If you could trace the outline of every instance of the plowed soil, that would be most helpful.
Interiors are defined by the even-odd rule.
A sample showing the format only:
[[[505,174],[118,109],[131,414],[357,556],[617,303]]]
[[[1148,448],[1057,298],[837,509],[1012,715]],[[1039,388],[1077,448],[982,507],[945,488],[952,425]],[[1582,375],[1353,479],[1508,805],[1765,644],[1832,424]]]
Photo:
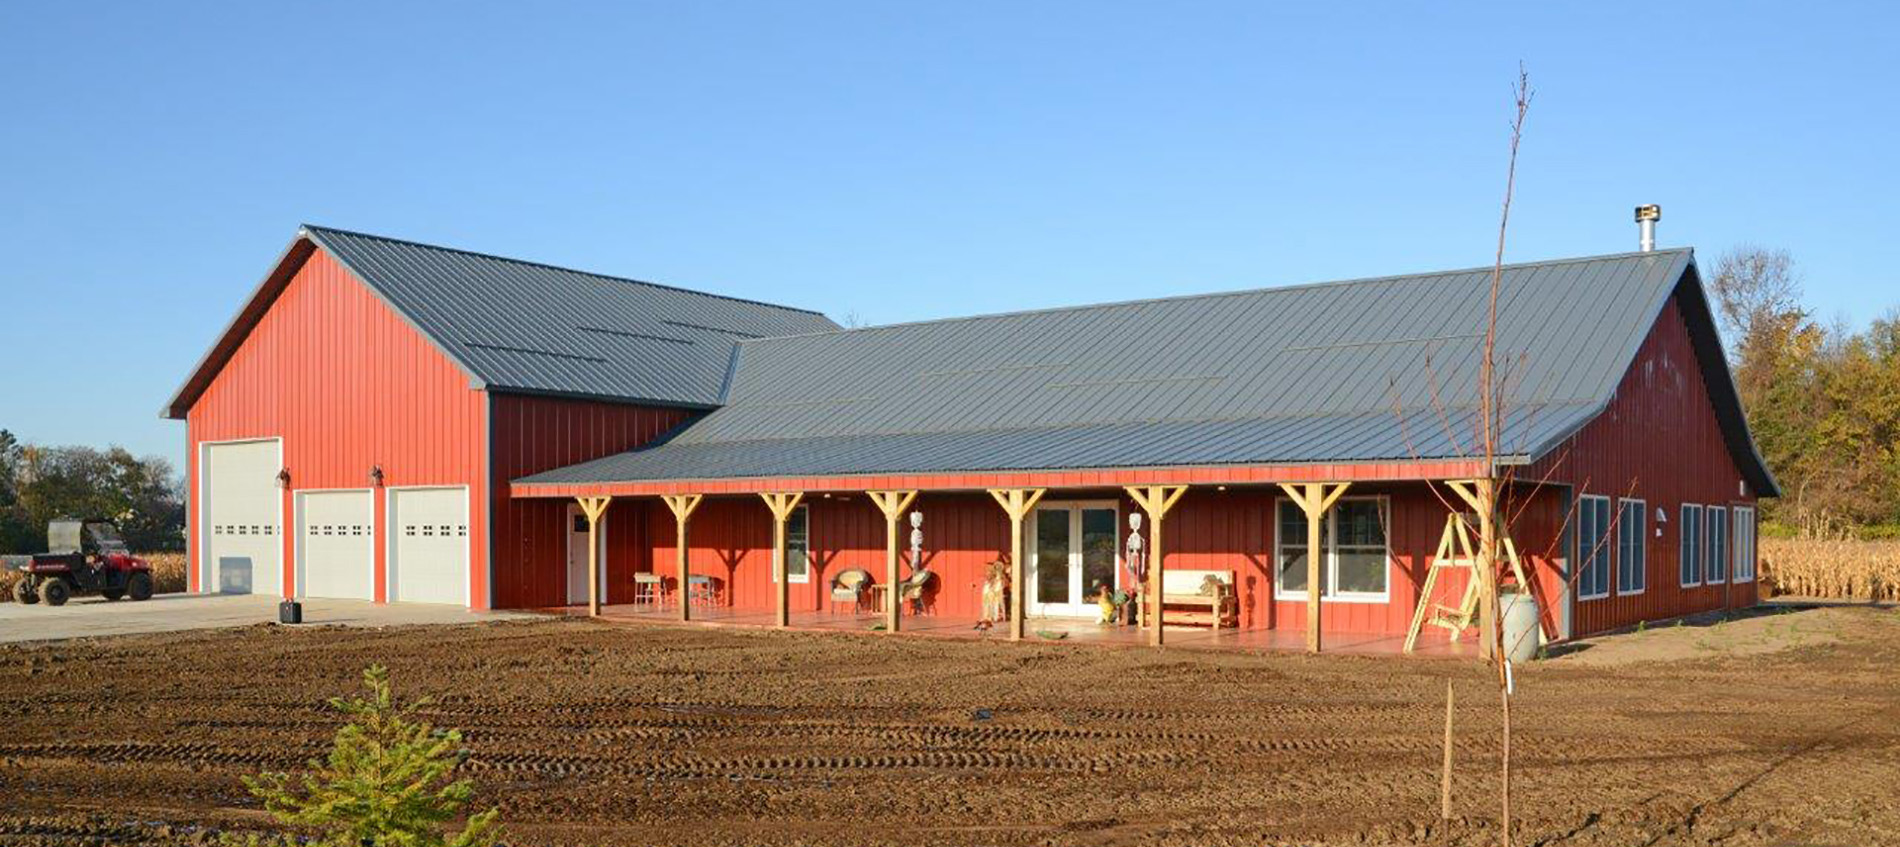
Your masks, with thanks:
[[[321,752],[336,723],[324,699],[355,690],[364,665],[388,664],[400,695],[433,697],[432,720],[465,731],[482,804],[500,806],[509,844],[951,844],[1495,844],[1499,710],[1490,672],[1471,662],[1183,651],[722,630],[550,620],[381,630],[267,627],[0,647],[0,844],[194,844],[225,830],[267,826],[238,777],[265,769],[294,769]],[[1514,800],[1520,844],[1900,844],[1900,612],[1852,608],[1805,611],[1731,626],[1625,636],[1517,673]],[[1438,773],[1447,681],[1457,690],[1455,818],[1438,820]],[[1793,630],[1772,649],[1727,649],[1778,625]],[[1625,645],[1673,638],[1690,645],[1647,653]]]

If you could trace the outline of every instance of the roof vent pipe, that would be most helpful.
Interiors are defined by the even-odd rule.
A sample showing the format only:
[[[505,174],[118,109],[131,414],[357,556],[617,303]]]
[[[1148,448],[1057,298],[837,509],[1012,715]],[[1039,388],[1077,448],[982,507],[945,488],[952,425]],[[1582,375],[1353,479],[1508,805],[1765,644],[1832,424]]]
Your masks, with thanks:
[[[1639,226],[1639,249],[1643,252],[1650,252],[1655,250],[1655,238],[1656,222],[1660,220],[1661,214],[1660,206],[1655,204],[1646,204],[1635,207],[1635,220]]]

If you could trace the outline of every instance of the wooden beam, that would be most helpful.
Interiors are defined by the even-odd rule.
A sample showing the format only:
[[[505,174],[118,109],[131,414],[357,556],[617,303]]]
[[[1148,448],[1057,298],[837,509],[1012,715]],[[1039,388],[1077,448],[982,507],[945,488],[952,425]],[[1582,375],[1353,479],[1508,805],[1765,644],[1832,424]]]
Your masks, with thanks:
[[[901,516],[917,498],[918,490],[903,491],[868,491],[868,495],[884,515],[887,535],[886,558],[887,570],[885,596],[885,632],[896,633],[900,626],[899,574],[898,570],[899,552],[898,533]]]
[[[677,589],[679,593],[677,600],[679,620],[690,620],[690,574],[688,549],[688,523],[691,516],[701,503],[703,496],[699,494],[669,494],[661,497],[676,518],[676,545]]]
[[[1010,599],[1010,640],[1019,642],[1024,636],[1024,599],[1025,571],[1023,549],[1023,521],[1045,494],[1047,489],[990,489],[989,493],[1004,510],[1011,520],[1011,584],[1009,589]]]
[[[776,602],[775,625],[786,628],[789,624],[789,599],[788,556],[786,529],[786,522],[803,497],[803,492],[763,492],[759,494],[766,503],[772,515],[774,524],[774,568],[776,583]]]
[[[599,617],[601,601],[601,587],[599,583],[599,572],[598,525],[611,503],[611,497],[582,497],[576,498],[588,521],[588,574],[589,596],[589,617]]]
[[[1150,524],[1146,594],[1150,645],[1162,646],[1165,640],[1163,611],[1164,599],[1162,586],[1164,571],[1164,559],[1162,546],[1164,521],[1167,514],[1183,496],[1189,486],[1182,485],[1125,486],[1132,500],[1148,515]],[[1217,630],[1220,610],[1217,606],[1214,614]]]
[[[1345,493],[1352,483],[1334,483],[1314,482],[1298,486],[1282,483],[1281,488],[1294,503],[1299,506],[1307,519],[1307,645],[1310,652],[1319,653],[1322,648],[1321,624],[1322,562],[1326,554],[1322,548],[1322,523],[1327,513]]]

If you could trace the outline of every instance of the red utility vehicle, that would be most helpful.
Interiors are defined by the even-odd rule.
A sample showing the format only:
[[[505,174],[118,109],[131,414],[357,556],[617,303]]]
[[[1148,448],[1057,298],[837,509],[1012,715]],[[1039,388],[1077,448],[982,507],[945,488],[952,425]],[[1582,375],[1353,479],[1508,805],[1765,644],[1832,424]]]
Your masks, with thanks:
[[[31,555],[8,555],[0,558],[5,568],[19,574],[14,590],[15,599],[24,604],[31,604],[43,599],[51,606],[62,605],[73,595],[95,592],[112,601],[128,596],[137,602],[151,597],[153,584],[149,563],[131,554],[112,522],[97,520],[56,520],[49,523],[48,533],[50,552]]]

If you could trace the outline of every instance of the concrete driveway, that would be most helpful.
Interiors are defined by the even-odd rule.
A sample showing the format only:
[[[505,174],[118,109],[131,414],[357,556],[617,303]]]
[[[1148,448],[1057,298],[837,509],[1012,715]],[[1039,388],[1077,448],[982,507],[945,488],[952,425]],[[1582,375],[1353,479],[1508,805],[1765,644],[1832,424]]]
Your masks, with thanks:
[[[0,603],[0,643],[234,627],[277,621],[277,598],[249,595],[203,595],[177,594],[158,595],[145,602],[109,601],[96,597],[76,598],[60,608],[39,604]],[[415,604],[375,604],[365,601],[312,599],[304,601],[304,623],[374,627],[422,624],[457,624],[530,617],[527,613],[471,612],[458,607]]]

